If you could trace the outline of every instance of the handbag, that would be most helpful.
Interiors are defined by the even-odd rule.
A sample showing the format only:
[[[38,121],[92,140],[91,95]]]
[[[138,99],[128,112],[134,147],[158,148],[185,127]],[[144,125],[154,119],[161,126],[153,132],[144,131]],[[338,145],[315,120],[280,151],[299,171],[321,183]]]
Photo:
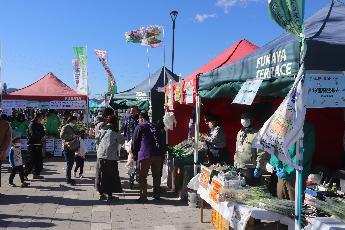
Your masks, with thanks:
[[[80,146],[80,142],[78,138],[76,138],[72,140],[67,143],[67,149],[72,152],[76,152],[79,148]]]

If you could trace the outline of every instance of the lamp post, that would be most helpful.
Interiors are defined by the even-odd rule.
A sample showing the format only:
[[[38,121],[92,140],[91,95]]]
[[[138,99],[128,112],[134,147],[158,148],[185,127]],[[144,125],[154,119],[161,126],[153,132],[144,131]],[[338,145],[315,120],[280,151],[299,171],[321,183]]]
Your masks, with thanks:
[[[173,24],[173,30],[172,45],[172,73],[174,73],[174,39],[175,25],[175,21],[177,17],[178,13],[178,12],[174,10],[175,11],[171,11],[170,14]]]

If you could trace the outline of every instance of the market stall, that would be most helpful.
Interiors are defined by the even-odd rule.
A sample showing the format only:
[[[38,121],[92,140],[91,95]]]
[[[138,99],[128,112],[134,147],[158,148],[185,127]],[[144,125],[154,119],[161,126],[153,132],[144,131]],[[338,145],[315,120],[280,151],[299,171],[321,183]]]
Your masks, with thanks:
[[[8,115],[12,115],[13,109],[19,109],[24,110],[29,109],[52,110],[74,110],[72,111],[81,110],[83,111],[87,109],[87,95],[79,94],[64,83],[51,72],[48,73],[40,79],[32,84],[23,88],[2,96],[1,106],[2,112]],[[45,147],[46,152],[50,152],[57,156],[62,156],[61,140],[55,137],[50,137],[48,136],[46,140]],[[95,151],[93,139],[87,139],[85,141],[88,151]],[[27,151],[27,140],[22,138],[22,150]]]
[[[42,109],[51,109],[74,110],[85,110],[87,107],[87,96],[79,93],[72,89],[55,76],[52,72],[50,72],[44,76],[40,79],[32,84],[23,88],[2,96],[2,101],[1,107],[5,113],[11,113],[12,108],[21,109],[29,108]]]
[[[152,108],[152,120],[155,121],[162,120],[164,113],[164,87],[170,80],[174,82],[178,81],[178,76],[173,73],[168,69],[162,67],[142,82],[133,88],[114,95],[110,103],[111,106],[115,109],[124,109],[128,108],[132,106],[137,106],[140,110],[144,110],[148,111]]]
[[[184,154],[180,155],[178,159],[170,159],[171,165],[169,175],[179,172],[176,176],[172,176],[172,180],[176,180],[176,182],[172,182],[173,189],[175,190],[174,184],[187,184],[180,181],[184,178],[183,181],[188,178],[187,173],[183,168],[190,169],[193,165],[193,151],[189,151],[188,149],[180,149],[180,145],[183,145],[194,130],[191,126],[190,121],[193,117],[193,111],[195,107],[197,86],[197,75],[221,67],[238,60],[254,51],[258,47],[246,39],[241,39],[232,45],[220,54],[196,70],[183,80],[174,84],[169,84],[166,88],[166,103],[175,119],[175,122],[171,129],[168,130],[168,145],[177,145],[174,148],[184,152]],[[207,106],[206,110],[217,107],[220,104],[216,103],[215,104]],[[202,130],[207,130],[206,125],[201,125]],[[175,156],[173,151],[169,151],[171,156]],[[182,186],[181,190],[185,190],[185,186]],[[230,125],[225,128],[231,129]],[[203,162],[202,157],[199,162]],[[188,173],[193,173],[191,169]],[[177,186],[177,191],[181,186]],[[174,170],[175,166],[179,168]],[[182,166],[181,162],[185,162]]]
[[[333,170],[333,172],[345,166],[341,160],[344,150],[343,138],[345,125],[344,114],[345,77],[343,72],[345,68],[345,63],[342,55],[345,50],[345,30],[345,5],[337,0],[333,2],[305,21],[305,30],[307,50],[304,62],[306,70],[304,89],[306,96],[306,102],[307,112],[305,121],[312,124],[315,128],[315,150],[313,160],[313,167],[318,164]],[[204,74],[199,79],[199,93],[203,100],[203,104],[197,103],[197,109],[207,103],[214,104],[213,100],[227,100],[234,103],[223,107],[231,111],[233,115],[226,118],[226,122],[238,123],[236,130],[239,130],[240,115],[242,110],[258,108],[268,104],[271,108],[266,108],[265,116],[271,116],[288,92],[293,84],[299,68],[299,61],[300,41],[292,35],[286,33],[237,62]],[[335,216],[332,210],[327,209],[333,202],[338,204],[345,201],[340,192],[339,180],[333,174],[332,178],[338,181],[331,194],[337,198],[323,198],[327,201],[317,208],[341,221],[345,211],[339,207]],[[332,190],[329,185],[312,184],[308,188],[320,195],[320,190]],[[235,145],[233,145],[230,153],[234,153]],[[314,217],[310,217],[309,221],[312,225]],[[263,123],[257,122],[258,128]],[[335,33],[338,28],[342,28],[339,32]],[[318,200],[313,196],[312,201]],[[195,138],[198,142],[198,133]],[[253,114],[260,114],[258,111]]]

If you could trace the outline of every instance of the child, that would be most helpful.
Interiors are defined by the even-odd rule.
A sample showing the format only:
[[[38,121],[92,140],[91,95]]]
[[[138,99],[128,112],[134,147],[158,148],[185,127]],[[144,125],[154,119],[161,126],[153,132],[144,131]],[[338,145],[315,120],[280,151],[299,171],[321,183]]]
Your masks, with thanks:
[[[9,185],[14,186],[13,180],[17,172],[19,172],[20,179],[22,184],[21,183],[21,187],[27,187],[29,184],[25,182],[24,177],[23,161],[22,160],[21,146],[20,137],[15,137],[12,141],[12,146],[9,155],[9,160],[11,168],[11,173],[9,179]]]
[[[77,172],[80,167],[79,178],[83,178],[83,172],[85,157],[85,149],[83,144],[83,140],[84,139],[80,138],[80,146],[79,150],[75,153],[75,159],[76,165],[74,171],[74,177],[77,177]]]

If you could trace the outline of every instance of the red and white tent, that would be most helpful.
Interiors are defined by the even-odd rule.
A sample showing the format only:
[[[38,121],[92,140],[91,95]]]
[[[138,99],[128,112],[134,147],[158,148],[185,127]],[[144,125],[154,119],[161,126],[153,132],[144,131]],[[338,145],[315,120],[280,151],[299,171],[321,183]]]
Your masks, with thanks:
[[[55,109],[85,109],[87,104],[87,96],[78,93],[72,89],[64,83],[51,72],[50,72],[44,76],[40,79],[32,84],[21,89],[15,91],[8,94],[3,95],[2,107],[8,108],[12,108],[21,107],[35,107],[27,105],[40,105],[44,104],[44,108]]]

